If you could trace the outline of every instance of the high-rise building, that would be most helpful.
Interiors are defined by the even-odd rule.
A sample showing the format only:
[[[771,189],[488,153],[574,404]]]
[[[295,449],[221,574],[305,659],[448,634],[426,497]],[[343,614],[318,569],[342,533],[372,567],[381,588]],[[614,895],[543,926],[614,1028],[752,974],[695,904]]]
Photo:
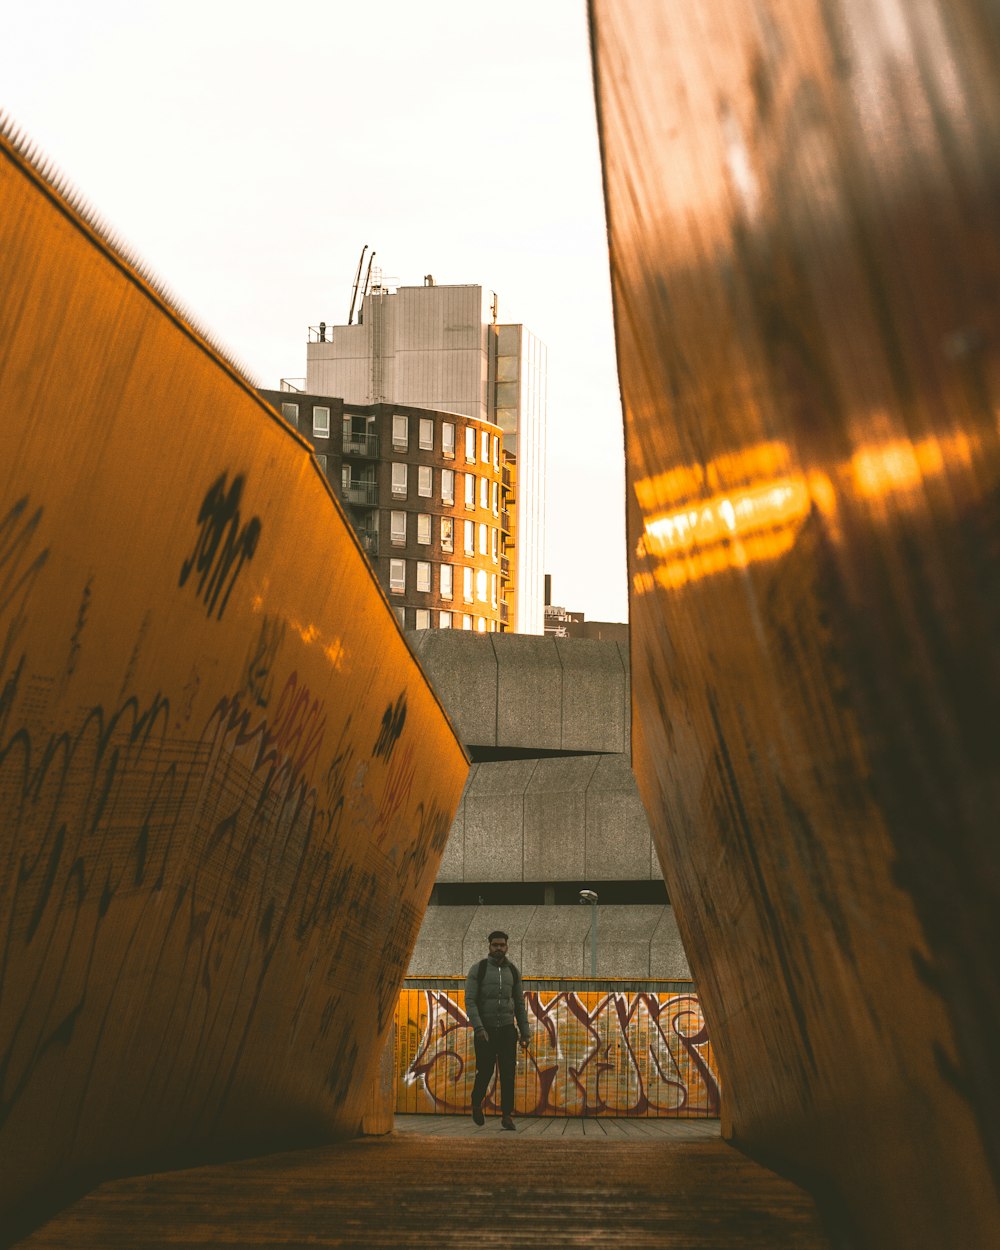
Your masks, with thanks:
[[[523,325],[498,323],[496,296],[477,285],[437,285],[429,274],[421,286],[401,286],[391,291],[377,279],[363,297],[356,323],[344,325],[320,324],[309,329],[305,391],[313,395],[335,395],[354,405],[395,404],[446,412],[497,425],[517,481],[510,508],[510,535],[517,553],[514,587],[517,632],[543,634],[543,575],[546,451],[546,347]]]
[[[505,632],[515,622],[516,608],[512,574],[516,568],[508,500],[513,497],[513,468],[505,462],[500,428],[481,419],[398,404],[350,405],[340,398],[285,389],[260,391],[266,400],[313,445],[318,463],[337,494],[402,625],[408,629],[451,628],[487,633]]]

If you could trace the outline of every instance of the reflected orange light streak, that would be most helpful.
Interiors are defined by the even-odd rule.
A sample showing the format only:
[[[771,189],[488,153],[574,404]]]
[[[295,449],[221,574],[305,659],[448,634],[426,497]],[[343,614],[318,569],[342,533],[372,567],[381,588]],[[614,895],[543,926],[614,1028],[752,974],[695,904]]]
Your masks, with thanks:
[[[821,472],[793,473],[790,449],[781,442],[767,442],[712,460],[705,466],[681,466],[635,483],[635,494],[644,512],[658,513],[647,520],[635,554],[644,566],[633,578],[633,592],[640,596],[661,587],[669,590],[723,571],[777,558],[789,550],[803,521],[814,505],[831,527],[831,537],[836,538],[837,485],[865,501],[892,497],[897,507],[913,507],[922,481],[943,474],[950,465],[970,466],[975,449],[973,440],[961,433],[913,442],[897,440],[862,445],[849,460],[836,468],[833,477]],[[710,497],[697,498],[712,489]]]
[[[810,504],[808,488],[803,477],[785,477],[737,492],[700,501],[688,508],[662,515],[647,522],[645,529],[644,545],[646,553],[667,556],[713,545],[727,539],[742,539],[761,530],[785,527],[796,522],[807,514]]]
[[[892,494],[913,492],[923,480],[943,473],[949,463],[972,464],[973,444],[965,433],[937,438],[928,438],[914,444],[905,439],[878,444],[863,444],[851,459],[849,470],[853,490],[859,497],[867,499],[880,498]]]

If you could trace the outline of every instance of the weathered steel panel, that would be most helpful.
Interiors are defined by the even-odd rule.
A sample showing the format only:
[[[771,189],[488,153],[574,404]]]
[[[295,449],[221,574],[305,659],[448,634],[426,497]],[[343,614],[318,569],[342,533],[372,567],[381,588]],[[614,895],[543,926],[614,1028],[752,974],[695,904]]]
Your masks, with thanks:
[[[1000,1245],[997,1065],[1000,1043],[997,709],[1000,704],[1000,494],[1000,18],[984,0],[594,0],[591,8],[627,450],[636,770],[723,1076],[736,1140],[843,1200],[865,1246]]]
[[[0,1221],[22,1200],[158,1158],[193,1159],[343,1137],[357,1131],[466,772],[466,759],[308,449],[131,266],[94,232],[4,137],[0,152],[0,852]]]
[[[528,1052],[517,1051],[515,1113],[532,1116],[625,1116],[690,1118],[719,1116],[720,1088],[711,1045],[697,996],[694,992],[529,990],[524,993],[534,1039]],[[402,1113],[470,1114],[475,1068],[473,1036],[464,1007],[463,989],[402,989],[396,1014],[396,1112]],[[489,1111],[500,1111],[495,1078],[484,1104]]]

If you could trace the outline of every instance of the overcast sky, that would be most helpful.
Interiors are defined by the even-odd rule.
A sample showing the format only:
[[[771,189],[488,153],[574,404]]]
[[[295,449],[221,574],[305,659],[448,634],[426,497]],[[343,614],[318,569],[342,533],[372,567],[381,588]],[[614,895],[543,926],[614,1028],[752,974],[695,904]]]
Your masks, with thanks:
[[[354,273],[363,243],[375,249],[387,284],[419,284],[428,272],[440,283],[477,283],[498,293],[501,321],[522,321],[548,345],[548,488],[546,569],[553,575],[553,600],[592,619],[627,620],[621,420],[614,352],[605,228],[584,0],[433,0],[421,5],[401,0],[168,0],[49,0],[8,6],[0,49],[0,104],[203,325],[228,347],[262,386],[304,375],[307,325],[346,321]]]

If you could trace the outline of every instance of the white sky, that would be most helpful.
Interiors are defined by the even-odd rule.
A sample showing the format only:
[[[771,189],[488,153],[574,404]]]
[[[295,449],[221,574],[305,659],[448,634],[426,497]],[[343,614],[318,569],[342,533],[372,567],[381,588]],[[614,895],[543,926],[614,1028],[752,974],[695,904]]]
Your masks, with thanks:
[[[304,375],[307,325],[345,322],[361,245],[370,244],[389,284],[419,284],[428,272],[440,283],[478,283],[498,293],[501,320],[523,322],[548,345],[548,485],[546,569],[553,575],[553,601],[595,619],[627,620],[622,430],[614,352],[606,239],[584,0],[429,0],[199,0],[25,0],[5,12],[0,50],[0,104],[204,326],[239,358],[262,386]]]

